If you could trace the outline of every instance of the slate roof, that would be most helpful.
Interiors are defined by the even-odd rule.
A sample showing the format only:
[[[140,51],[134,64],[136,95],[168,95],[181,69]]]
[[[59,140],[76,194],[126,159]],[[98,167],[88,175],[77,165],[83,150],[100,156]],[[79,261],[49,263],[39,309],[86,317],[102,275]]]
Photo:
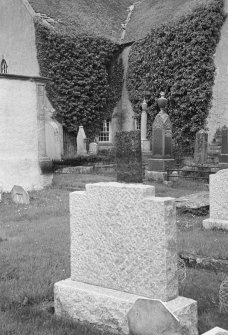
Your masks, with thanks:
[[[181,16],[193,11],[191,10],[200,4],[210,3],[210,0],[143,0],[136,3],[130,22],[127,26],[125,38],[125,42],[134,40],[135,41],[140,39],[146,36],[150,32],[151,28],[157,27],[164,23],[168,23],[177,19]]]
[[[35,12],[42,14],[43,19],[49,17],[47,21],[60,32],[71,36],[86,33],[90,35],[102,36],[115,41],[119,42],[123,31],[121,26],[127,18],[129,13],[129,7],[134,3],[134,9],[132,12],[130,20],[126,28],[125,38],[121,42],[135,41],[144,37],[150,32],[151,28],[156,27],[164,23],[172,21],[189,12],[198,5],[202,3],[208,3],[212,0],[140,0],[136,2],[135,0],[28,0]]]
[[[28,0],[29,4],[31,5],[35,12],[47,15],[50,19],[48,20],[59,32],[70,35],[85,33],[92,35],[102,36],[112,40],[119,41],[121,36],[121,25],[126,19],[128,14],[127,9],[132,4],[132,0]],[[54,21],[50,20],[54,18]]]

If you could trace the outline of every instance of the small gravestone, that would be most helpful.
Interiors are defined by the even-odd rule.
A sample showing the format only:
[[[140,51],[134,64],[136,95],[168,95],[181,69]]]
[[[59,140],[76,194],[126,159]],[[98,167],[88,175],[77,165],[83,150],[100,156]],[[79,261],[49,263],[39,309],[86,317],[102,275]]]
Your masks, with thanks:
[[[29,194],[25,191],[23,187],[15,185],[11,191],[11,193],[12,201],[17,204],[29,204],[30,202]]]
[[[228,169],[222,169],[215,174],[210,176],[209,190],[210,208],[210,218],[203,221],[203,225],[205,229],[213,229],[215,228],[228,230]]]
[[[128,321],[129,333],[131,335],[181,335],[181,328],[180,324],[178,320],[166,307],[161,301],[157,300],[138,299],[134,305],[128,313],[127,317]]]
[[[98,153],[98,144],[95,142],[93,142],[89,144],[89,154],[93,155],[97,155]]]
[[[223,168],[228,168],[228,127],[226,126],[225,125],[222,129],[222,141],[221,154],[219,156],[219,166]]]
[[[202,129],[196,133],[195,145],[194,154],[194,161],[196,165],[204,164],[207,162],[208,150],[208,133],[204,130]]]
[[[85,132],[83,126],[79,126],[79,130],[77,136],[77,155],[85,155],[87,154],[86,143],[86,137]]]

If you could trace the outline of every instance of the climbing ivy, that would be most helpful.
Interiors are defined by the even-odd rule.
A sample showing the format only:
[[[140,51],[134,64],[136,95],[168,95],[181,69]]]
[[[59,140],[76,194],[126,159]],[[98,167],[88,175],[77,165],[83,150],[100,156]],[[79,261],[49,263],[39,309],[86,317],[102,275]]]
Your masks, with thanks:
[[[149,128],[148,132],[151,136],[151,125],[158,111],[156,100],[159,96],[160,91],[164,90],[169,101],[168,110],[173,125],[174,137],[179,150],[187,154],[192,151],[196,131],[204,127],[208,112],[211,106],[212,94],[212,89],[214,81],[215,70],[214,59],[213,57],[220,37],[220,31],[225,18],[223,7],[223,0],[212,0],[206,5],[202,5],[198,7],[190,14],[183,17],[178,21],[168,25],[164,25],[152,30],[150,34],[144,39],[135,43],[132,47],[130,55],[127,83],[131,101],[135,112],[139,113],[141,104],[145,95],[149,103]]]
[[[56,117],[69,132],[77,133],[79,125],[83,125],[87,136],[92,140],[99,132],[104,119],[110,120],[115,105],[121,96],[123,72],[123,68],[120,58],[119,60],[120,47],[116,44],[103,38],[93,37],[85,35],[71,37],[59,34],[53,30],[50,30],[39,21],[35,23],[36,31],[36,42],[41,75],[51,79],[46,85],[47,94],[56,112]]]

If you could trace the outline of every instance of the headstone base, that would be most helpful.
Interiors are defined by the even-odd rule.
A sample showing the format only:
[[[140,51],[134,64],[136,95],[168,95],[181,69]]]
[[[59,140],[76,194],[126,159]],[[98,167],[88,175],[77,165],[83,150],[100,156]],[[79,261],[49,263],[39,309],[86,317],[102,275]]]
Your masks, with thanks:
[[[148,140],[141,140],[141,148],[142,152],[150,152],[151,151],[150,148],[150,141]]]
[[[164,182],[167,178],[167,173],[165,172],[155,171],[151,171],[145,170],[145,180],[147,181]]]
[[[67,318],[73,321],[77,321],[89,323],[103,330],[112,330],[120,332],[124,334],[129,334],[127,314],[139,298],[143,299],[147,299],[147,298],[119,291],[91,285],[66,279],[55,284],[54,287],[54,294],[55,312],[57,316]],[[166,307],[178,318],[182,327],[188,335],[198,335],[197,324],[197,302],[191,299],[183,297],[178,297],[165,303]]]
[[[228,220],[211,219],[209,218],[210,219],[203,220],[203,226],[204,228],[210,230],[208,229],[213,229],[215,228],[224,230],[228,230]]]
[[[148,160],[148,170],[151,171],[166,171],[167,169],[171,169],[173,168],[175,164],[175,160],[170,158],[171,159],[161,158],[153,158]]]

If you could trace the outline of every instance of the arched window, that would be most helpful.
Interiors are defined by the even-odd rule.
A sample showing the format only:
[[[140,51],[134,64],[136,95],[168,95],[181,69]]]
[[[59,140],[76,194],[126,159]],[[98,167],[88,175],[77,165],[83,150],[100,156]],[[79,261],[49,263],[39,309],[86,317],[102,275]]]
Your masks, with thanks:
[[[7,72],[8,67],[7,63],[5,59],[2,59],[1,64],[1,72],[2,74],[6,74]]]

